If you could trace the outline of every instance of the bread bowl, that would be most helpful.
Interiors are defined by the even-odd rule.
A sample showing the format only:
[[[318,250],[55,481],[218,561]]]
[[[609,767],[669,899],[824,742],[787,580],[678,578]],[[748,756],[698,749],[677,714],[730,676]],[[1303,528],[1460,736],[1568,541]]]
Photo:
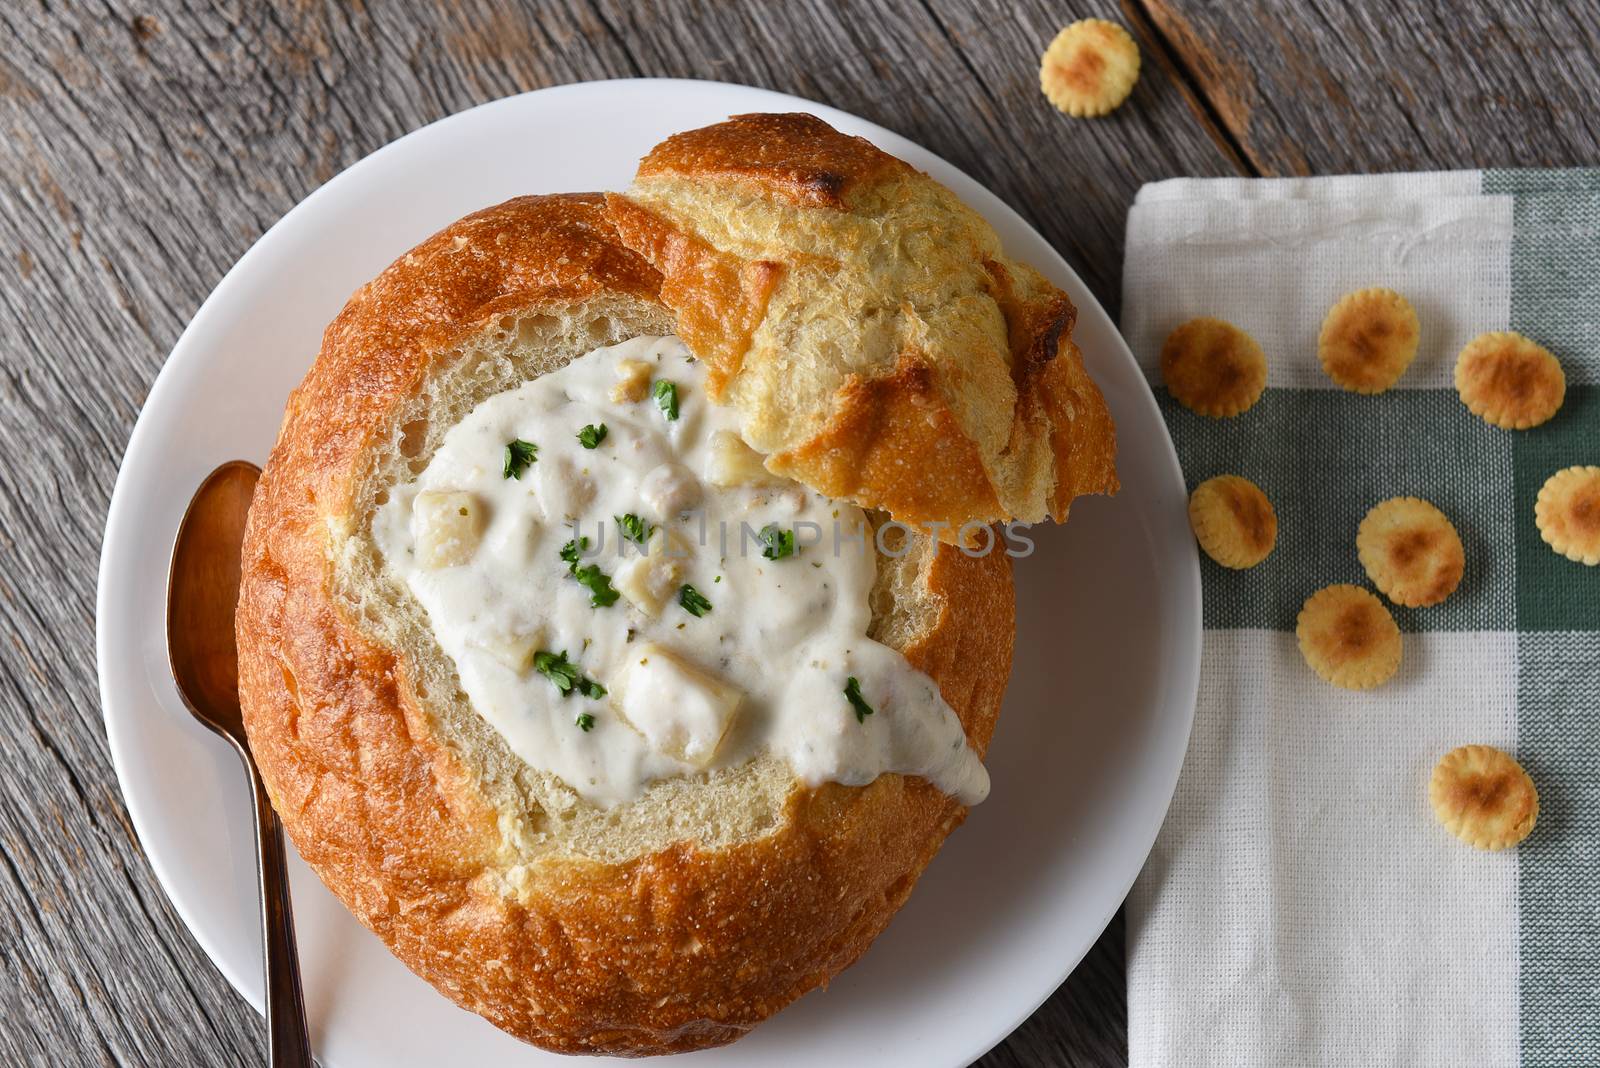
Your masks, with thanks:
[[[238,615],[240,691],[253,750],[287,832],[320,878],[402,961],[452,999],[518,1037],[555,1051],[636,1055],[689,1050],[729,1042],[854,961],[886,925],[966,807],[920,776],[883,773],[860,785],[807,781],[770,754],[647,783],[636,799],[606,805],[526,761],[473,704],[412,589],[385,566],[373,522],[399,490],[426,474],[449,433],[489,399],[555,374],[592,350],[673,332],[679,318],[660,302],[660,275],[614,236],[601,197],[575,195],[518,199],[470,216],[429,238],[356,293],[328,330],[316,364],[293,396],[250,512]],[[934,682],[976,756],[986,751],[1008,674],[1014,623],[1009,561],[1003,553],[974,556],[912,536],[906,555],[879,560],[866,595],[870,635]],[[444,538],[426,552],[447,567],[454,551]]]

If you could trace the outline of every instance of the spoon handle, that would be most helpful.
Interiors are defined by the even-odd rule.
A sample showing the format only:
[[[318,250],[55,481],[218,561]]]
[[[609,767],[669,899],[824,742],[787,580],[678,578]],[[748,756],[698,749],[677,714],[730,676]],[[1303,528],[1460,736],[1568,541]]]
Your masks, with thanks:
[[[269,1068],[315,1068],[308,1037],[291,904],[284,836],[280,821],[271,806],[267,792],[253,761],[246,757],[256,809],[258,858],[265,953],[266,1009],[269,1031]]]

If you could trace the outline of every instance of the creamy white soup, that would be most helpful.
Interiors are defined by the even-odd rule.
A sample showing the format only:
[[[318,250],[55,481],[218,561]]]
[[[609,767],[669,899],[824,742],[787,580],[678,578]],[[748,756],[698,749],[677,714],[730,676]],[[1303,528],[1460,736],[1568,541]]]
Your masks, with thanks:
[[[562,369],[485,400],[451,431],[418,479],[393,491],[375,520],[374,534],[387,567],[416,595],[474,708],[527,764],[560,777],[588,800],[607,806],[634,798],[653,780],[740,764],[765,751],[780,756],[804,782],[864,785],[886,771],[921,776],[968,805],[987,796],[989,777],[935,683],[893,650],[867,637],[876,557],[861,510],[771,475],[739,436],[736,413],[708,402],[702,369],[676,337],[641,337],[585,355]]]

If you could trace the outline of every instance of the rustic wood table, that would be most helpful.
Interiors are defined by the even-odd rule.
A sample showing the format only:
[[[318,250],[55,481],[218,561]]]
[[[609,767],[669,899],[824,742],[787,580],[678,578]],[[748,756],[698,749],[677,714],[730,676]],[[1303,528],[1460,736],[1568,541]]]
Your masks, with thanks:
[[[603,0],[329,3],[9,0],[0,6],[0,375],[0,614],[9,643],[0,664],[0,1064],[247,1065],[264,1062],[263,1025],[194,944],[155,881],[126,815],[104,743],[94,667],[95,585],[102,527],[122,451],[150,383],[195,308],[249,244],[312,189],[375,148],[426,123],[488,99],[569,81],[636,76],[710,78],[770,87],[837,106],[903,133],[964,168],[1036,223],[1116,315],[1125,211],[1141,182],[1177,175],[1270,175],[1600,162],[1596,10],[1524,0],[1235,2],[1227,0],[1028,0],[1004,8],[977,0],[641,4]],[[1119,1065],[1127,1061],[1121,918],[1050,1001],[982,1065]],[[1037,90],[1038,55],[1061,24],[1090,14],[1122,20],[1142,44],[1145,71],[1130,101],[1109,119],[1076,122],[1052,111]]]

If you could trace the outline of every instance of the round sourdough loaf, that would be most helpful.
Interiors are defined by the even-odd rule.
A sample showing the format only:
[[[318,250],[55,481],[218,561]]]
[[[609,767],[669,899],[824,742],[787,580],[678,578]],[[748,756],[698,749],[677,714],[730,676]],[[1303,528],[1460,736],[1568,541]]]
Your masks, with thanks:
[[[402,961],[452,999],[518,1037],[556,1051],[643,1055],[725,1044],[853,962],[887,923],[966,809],[922,780],[887,773],[868,786],[807,788],[771,757],[696,777],[655,782],[639,800],[608,810],[589,805],[561,782],[520,762],[470,706],[412,594],[383,570],[370,523],[389,490],[424,469],[446,430],[481,401],[607,343],[675,330],[651,265],[617,241],[597,194],[521,198],[469,216],[422,243],[357,292],[326,332],[320,357],[293,396],[250,512],[237,621],[241,696],[251,744],[273,802],[298,850],[321,878]],[[976,559],[920,538],[902,559],[883,559],[872,595],[873,635],[935,679],[980,755],[987,747],[1009,670],[1015,619],[1009,563],[1002,552]]]
[[[861,138],[846,136],[809,114],[754,114],[672,136],[645,156],[629,194],[607,196],[621,238],[663,271],[662,299],[677,313],[680,337],[708,366],[712,395],[741,411],[743,436],[773,471],[955,541],[963,523],[1063,521],[1076,495],[1116,492],[1114,422],[1072,339],[1077,308],[1033,268],[1007,258],[991,225],[941,184]]]

